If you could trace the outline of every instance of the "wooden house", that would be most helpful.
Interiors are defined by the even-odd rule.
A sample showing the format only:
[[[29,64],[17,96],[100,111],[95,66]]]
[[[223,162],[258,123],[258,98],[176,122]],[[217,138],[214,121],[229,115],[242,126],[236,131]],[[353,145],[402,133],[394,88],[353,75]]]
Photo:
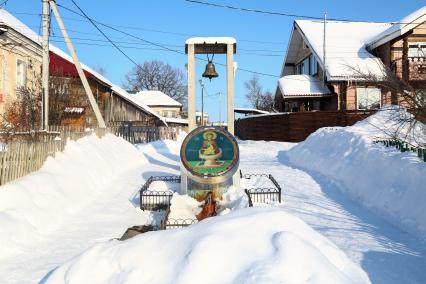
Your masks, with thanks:
[[[396,24],[364,22],[305,20],[295,20],[293,27],[275,95],[275,106],[279,111],[286,112],[340,110],[368,110],[377,109],[386,104],[399,104],[398,95],[380,87],[377,83],[367,83],[365,79],[368,74],[380,79],[388,68],[397,74],[399,78],[420,89],[425,89],[426,75],[426,6],[406,17]]]

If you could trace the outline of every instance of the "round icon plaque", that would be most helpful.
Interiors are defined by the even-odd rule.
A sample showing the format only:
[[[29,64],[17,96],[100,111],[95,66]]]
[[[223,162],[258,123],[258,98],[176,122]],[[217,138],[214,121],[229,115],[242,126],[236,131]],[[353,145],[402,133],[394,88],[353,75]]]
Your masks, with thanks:
[[[195,181],[202,184],[215,184],[223,182],[231,178],[238,169],[239,161],[239,151],[237,142],[231,134],[222,128],[214,127],[199,127],[189,133],[183,142],[180,152],[181,162],[188,175]]]

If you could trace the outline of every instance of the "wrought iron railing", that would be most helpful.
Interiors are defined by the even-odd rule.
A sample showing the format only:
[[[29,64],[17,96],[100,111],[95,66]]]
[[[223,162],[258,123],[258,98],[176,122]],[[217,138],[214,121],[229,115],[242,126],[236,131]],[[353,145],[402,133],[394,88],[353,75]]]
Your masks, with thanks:
[[[275,187],[266,187],[258,188],[254,187],[250,188],[246,188],[245,191],[249,198],[249,207],[253,206],[253,203],[281,202],[281,187],[275,179],[271,174],[246,174],[242,176],[246,179],[249,179],[253,177],[265,177],[269,179],[273,183]]]
[[[150,190],[149,188],[152,182],[156,181],[160,181],[176,183],[182,182],[180,176],[151,176],[146,182],[143,186],[140,191],[140,206],[141,210],[151,210],[149,211],[165,210],[169,208],[171,199],[173,195],[173,192],[169,190]]]
[[[374,143],[379,143],[385,146],[386,147],[394,147],[402,152],[406,152],[410,151],[416,153],[419,158],[425,162],[426,162],[426,150],[425,148],[417,147],[410,145],[410,144],[400,140],[396,139],[382,139],[380,140],[375,140]]]

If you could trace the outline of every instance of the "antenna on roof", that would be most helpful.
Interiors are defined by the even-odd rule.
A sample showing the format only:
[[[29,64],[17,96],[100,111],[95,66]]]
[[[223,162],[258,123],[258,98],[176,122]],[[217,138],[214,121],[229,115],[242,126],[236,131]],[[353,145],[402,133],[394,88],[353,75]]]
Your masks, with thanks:
[[[326,80],[326,28],[327,16],[327,12],[324,12],[324,21],[323,38],[323,63],[324,67],[323,74],[323,82],[325,86]]]

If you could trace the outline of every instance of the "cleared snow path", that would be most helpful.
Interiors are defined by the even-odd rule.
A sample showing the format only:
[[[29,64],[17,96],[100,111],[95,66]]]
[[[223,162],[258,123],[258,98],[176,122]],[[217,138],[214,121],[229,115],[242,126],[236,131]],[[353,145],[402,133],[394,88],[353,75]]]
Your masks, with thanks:
[[[286,158],[285,152],[291,148],[291,143],[240,141],[241,157],[241,166],[243,173],[269,172],[274,176],[283,189],[283,208],[300,218],[332,241],[347,254],[350,259],[361,266],[367,273],[372,283],[426,283],[426,245],[424,241],[417,239],[393,226],[357,204],[340,192],[338,184],[315,173],[305,171],[291,167]]]
[[[425,243],[389,224],[355,203],[341,193],[337,184],[314,173],[292,168],[287,162],[285,153],[293,145],[289,143],[240,141],[241,157],[241,167],[244,173],[272,173],[283,188],[283,209],[299,217],[315,229],[327,237],[346,253],[350,259],[361,266],[368,274],[373,283],[424,283],[426,278],[426,247]],[[36,283],[51,270],[95,244],[120,236],[128,226],[144,223],[150,217],[138,210],[137,189],[150,175],[162,175],[179,174],[179,143],[168,141],[138,146],[148,162],[144,162],[121,175],[108,185],[107,195],[99,194],[98,198],[67,220],[65,224],[49,235],[24,251],[1,260],[0,265],[0,283]],[[144,159],[135,155],[134,159]]]

